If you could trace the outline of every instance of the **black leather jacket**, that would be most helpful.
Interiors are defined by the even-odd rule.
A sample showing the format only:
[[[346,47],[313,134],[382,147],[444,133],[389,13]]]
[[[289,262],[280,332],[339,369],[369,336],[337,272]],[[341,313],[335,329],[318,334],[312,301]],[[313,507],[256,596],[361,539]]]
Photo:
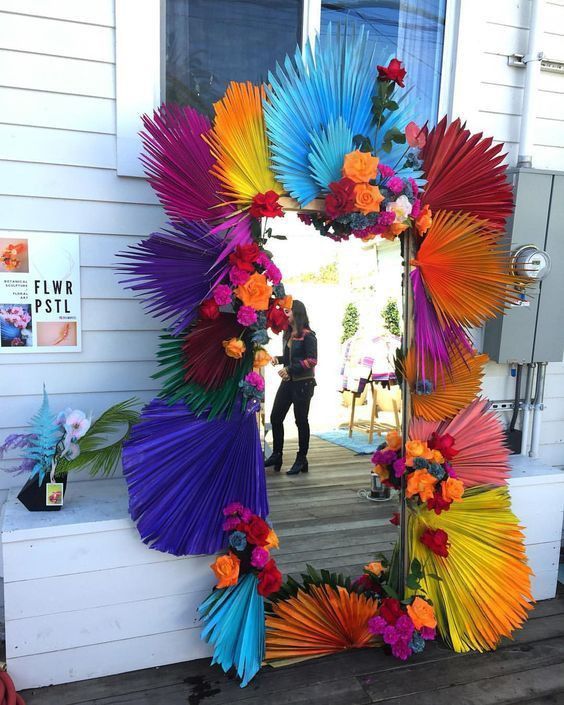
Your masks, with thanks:
[[[314,379],[314,369],[317,363],[317,340],[314,332],[306,329],[301,338],[291,338],[288,344],[284,344],[283,354],[278,359],[279,364],[282,364],[288,371],[292,381],[299,381],[309,379]]]

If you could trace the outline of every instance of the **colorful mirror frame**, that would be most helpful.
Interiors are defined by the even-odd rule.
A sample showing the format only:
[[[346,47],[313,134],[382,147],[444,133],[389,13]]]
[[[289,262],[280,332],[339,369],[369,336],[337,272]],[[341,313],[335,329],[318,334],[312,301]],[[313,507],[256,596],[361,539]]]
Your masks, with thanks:
[[[522,532],[510,508],[508,452],[500,423],[479,394],[486,357],[475,352],[467,332],[498,314],[517,297],[524,283],[510,273],[509,256],[502,242],[504,224],[512,209],[512,195],[503,161],[502,146],[444,118],[433,129],[410,122],[408,74],[399,59],[383,60],[368,41],[368,31],[342,26],[325,46],[309,44],[269,75],[268,86],[232,83],[215,107],[214,125],[192,108],[165,105],[144,120],[145,171],[170,220],[170,227],[124,252],[124,284],[140,295],[147,309],[166,324],[158,354],[163,391],[145,409],[124,450],[123,464],[130,497],[130,510],[142,539],[154,549],[180,555],[222,552],[213,564],[218,586],[200,608],[204,638],[214,646],[214,658],[226,671],[233,668],[245,686],[264,662],[307,658],[350,648],[385,645],[396,658],[407,659],[437,634],[456,651],[495,649],[500,639],[523,625],[532,600]],[[272,233],[265,223],[293,209],[325,238],[400,239],[404,264],[404,328],[402,357],[395,362],[403,378],[403,434],[391,433],[373,457],[374,470],[385,484],[400,491],[399,541],[391,559],[369,562],[358,580],[312,568],[300,581],[283,582],[271,553],[279,542],[269,523],[263,456],[255,414],[264,396],[264,380],[258,372],[270,359],[263,345],[288,325],[284,310],[292,303],[266,245]]]

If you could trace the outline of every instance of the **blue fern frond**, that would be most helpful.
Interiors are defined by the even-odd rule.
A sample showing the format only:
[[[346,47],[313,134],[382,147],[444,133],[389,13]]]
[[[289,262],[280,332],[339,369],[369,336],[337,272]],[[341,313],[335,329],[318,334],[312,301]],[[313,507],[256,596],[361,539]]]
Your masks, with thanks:
[[[226,673],[233,667],[241,681],[241,687],[245,687],[260,669],[265,654],[265,624],[264,601],[257,591],[257,577],[251,572],[242,577],[235,586],[215,590],[198,608],[204,624],[201,638],[215,648],[212,663],[218,663]]]
[[[25,449],[25,457],[35,462],[31,475],[39,474],[39,481],[41,483],[46,473],[50,471],[52,459],[55,453],[56,447],[62,435],[61,427],[56,423],[56,417],[51,411],[47,394],[44,387],[42,405],[30,422],[32,437],[31,435],[29,447]]]
[[[311,175],[313,179],[323,191],[328,191],[330,182],[338,181],[342,177],[343,155],[353,150],[353,134],[343,118],[339,117],[336,121],[331,120],[326,129],[322,129],[319,134],[312,135],[311,144],[311,150],[308,156]]]

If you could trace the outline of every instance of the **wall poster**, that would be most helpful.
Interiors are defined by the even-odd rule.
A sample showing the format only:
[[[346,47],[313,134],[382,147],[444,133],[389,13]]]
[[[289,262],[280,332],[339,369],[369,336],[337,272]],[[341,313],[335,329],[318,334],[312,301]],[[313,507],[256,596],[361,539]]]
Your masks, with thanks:
[[[22,234],[0,237],[0,353],[47,352],[76,352],[81,350],[81,326],[79,236],[72,234]]]

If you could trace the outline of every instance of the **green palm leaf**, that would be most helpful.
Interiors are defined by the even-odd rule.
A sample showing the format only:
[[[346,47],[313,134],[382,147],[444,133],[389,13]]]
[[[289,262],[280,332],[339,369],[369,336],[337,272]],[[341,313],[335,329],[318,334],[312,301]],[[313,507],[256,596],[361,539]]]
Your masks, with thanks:
[[[80,455],[72,460],[61,459],[57,465],[57,474],[78,471],[88,468],[91,475],[101,474],[105,476],[112,475],[116,470],[120,462],[123,444],[128,438],[132,428],[138,421],[140,416],[139,405],[139,400],[132,398],[114,405],[108,409],[93,423],[88,431],[78,442],[80,450]],[[115,438],[116,434],[120,434],[116,440],[107,440]]]

